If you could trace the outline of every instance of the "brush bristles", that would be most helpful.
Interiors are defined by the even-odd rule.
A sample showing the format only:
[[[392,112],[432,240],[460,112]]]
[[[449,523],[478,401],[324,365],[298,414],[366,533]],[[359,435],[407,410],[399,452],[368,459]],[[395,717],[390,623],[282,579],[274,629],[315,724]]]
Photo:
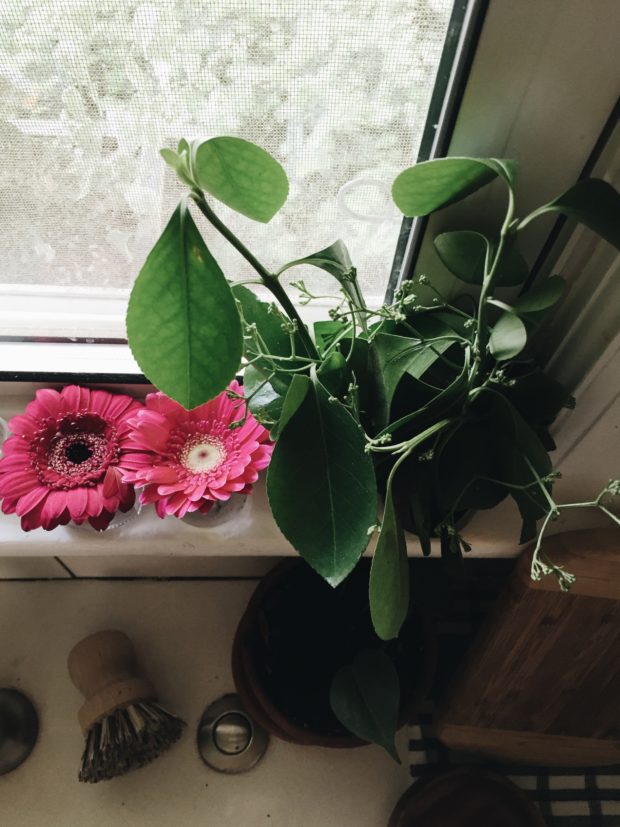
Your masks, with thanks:
[[[170,713],[156,702],[140,701],[125,708],[119,709],[96,724],[88,731],[78,779],[82,782],[94,783],[112,778],[149,763],[178,740],[186,723]]]

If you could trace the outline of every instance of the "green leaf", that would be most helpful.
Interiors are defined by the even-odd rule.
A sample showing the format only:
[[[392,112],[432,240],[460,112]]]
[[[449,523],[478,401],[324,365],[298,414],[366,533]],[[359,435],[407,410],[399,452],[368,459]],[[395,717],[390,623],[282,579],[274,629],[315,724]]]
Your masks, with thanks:
[[[463,281],[472,284],[482,284],[484,273],[485,260],[488,246],[488,240],[479,233],[471,231],[456,231],[439,234],[434,240],[434,246],[441,261],[449,271]]]
[[[335,349],[323,362],[317,372],[317,375],[321,383],[332,396],[337,397],[341,396],[346,392],[347,384],[347,367],[345,359],[342,353]]]
[[[555,419],[560,411],[570,403],[571,395],[567,389],[559,383],[551,378],[537,367],[523,375],[514,376],[514,384],[501,388],[502,394],[507,397],[525,420],[536,427],[549,426]]]
[[[578,182],[569,190],[548,204],[536,211],[534,215],[542,214],[551,211],[556,211],[574,218],[588,227],[618,249],[620,249],[620,194],[608,183],[599,179],[585,179]]]
[[[243,374],[244,394],[248,400],[247,404],[250,411],[258,421],[266,427],[270,427],[278,422],[282,411],[284,397],[275,390],[269,381],[253,365],[248,365],[245,369]]]
[[[496,417],[503,419],[503,432],[517,447],[521,455],[519,464],[523,467],[523,457],[527,456],[541,478],[547,475],[552,469],[551,461],[539,438],[534,430],[524,419],[516,408],[502,394],[485,389],[484,394],[492,397]],[[513,477],[508,481],[521,483],[530,481],[532,477],[532,471],[528,470]]]
[[[513,313],[505,312],[499,318],[492,330],[489,342],[490,350],[497,361],[504,361],[512,358],[520,353],[527,343],[527,332],[525,326],[519,317]]]
[[[248,324],[255,324],[269,352],[275,355],[282,356],[290,355],[291,350],[289,335],[281,328],[285,318],[274,305],[261,300],[257,297],[253,291],[243,285],[233,284],[231,288],[235,299],[240,302],[244,321]]]
[[[280,418],[276,426],[271,432],[271,436],[274,441],[286,426],[293,415],[295,414],[305,398],[310,385],[307,377],[299,374],[295,374],[289,387],[283,402]]]
[[[184,152],[181,155],[181,144],[179,144],[179,153],[167,148],[160,149],[160,154],[166,163],[176,172],[179,179],[188,186],[193,186],[188,167],[188,153]]]
[[[341,321],[325,320],[321,320],[314,323],[313,327],[315,340],[317,347],[321,353],[324,353],[338,335],[342,333],[346,326]]]
[[[295,266],[307,264],[322,269],[338,279],[340,281],[343,275],[351,270],[352,264],[349,253],[343,241],[339,240],[333,244],[326,248],[302,258],[289,262],[279,269],[278,275]]]
[[[395,740],[400,704],[400,687],[398,675],[390,658],[380,650],[367,649],[361,652],[351,665],[344,666],[336,673],[331,686],[330,701],[333,712],[343,725],[351,732],[363,740],[375,743],[383,747],[396,762],[401,763],[396,749]]]
[[[285,171],[271,155],[255,144],[235,137],[217,137],[203,143],[196,149],[193,172],[198,186],[232,209],[252,219],[265,223],[269,222],[287,200],[289,186]]]
[[[213,398],[229,384],[239,367],[242,353],[242,337],[241,322],[231,290],[222,272],[206,246],[185,205],[181,203],[174,212],[166,228],[149,255],[132,289],[127,314],[127,332],[132,353],[147,378],[158,388],[187,408],[193,408]]]
[[[255,324],[268,352],[273,355],[287,357],[291,355],[291,345],[290,338],[283,328],[285,318],[275,305],[262,301],[249,289],[243,285],[235,284],[231,287],[233,294],[241,306],[241,311],[244,321],[248,324]],[[291,380],[291,374],[279,372],[271,381],[275,391],[281,395],[285,395]],[[270,360],[263,358],[257,358],[252,364],[267,378],[273,371],[273,366]],[[248,360],[254,360],[256,356],[253,346],[252,340],[246,339],[244,351]],[[303,346],[300,339],[296,336],[296,344],[297,352],[303,353]],[[288,368],[300,367],[303,363],[295,361],[286,364]]]
[[[369,587],[370,612],[375,631],[381,639],[386,640],[396,638],[407,615],[409,603],[409,573],[406,542],[404,532],[394,506],[391,485],[386,492],[384,513],[378,540],[372,562]]]
[[[377,491],[372,460],[366,452],[363,433],[347,409],[338,401],[329,402],[329,395],[319,382],[312,382],[306,377],[300,377],[296,384],[305,383],[306,393],[302,402],[281,431],[268,471],[267,488],[272,513],[281,531],[291,544],[311,566],[333,586],[341,582],[352,570],[369,542],[368,528],[376,522]]]
[[[176,171],[182,166],[182,160],[177,153],[173,150],[167,148],[163,148],[160,150],[160,154],[164,160],[170,167]]]
[[[513,187],[515,183],[518,170],[518,161],[511,159],[485,159],[488,166],[496,171],[498,175],[502,177]]]
[[[496,286],[513,286],[523,283],[529,274],[529,268],[527,263],[522,255],[516,248],[513,243],[509,243],[505,246],[492,283]]]
[[[553,275],[541,283],[535,286],[512,303],[515,311],[521,313],[535,312],[547,309],[555,304],[563,294],[566,286],[564,279],[557,275]]]
[[[403,438],[412,436],[421,429],[416,420],[422,419],[430,424],[444,417],[452,408],[460,406],[467,394],[468,384],[468,372],[466,364],[459,375],[445,388],[433,396],[414,410],[398,419],[382,430],[379,435],[387,433],[396,433],[416,421],[416,426],[411,434],[403,434]]]
[[[476,408],[482,407],[494,426],[496,434],[496,457],[500,470],[499,479],[513,486],[529,486],[521,489],[512,488],[509,493],[518,505],[523,521],[522,538],[520,542],[525,542],[535,534],[536,522],[549,510],[545,496],[536,481],[530,465],[542,480],[552,471],[552,464],[548,454],[536,432],[523,418],[519,412],[503,394],[491,388],[484,388],[474,404]],[[550,483],[545,486],[550,489]]]
[[[392,190],[393,199],[399,209],[407,216],[424,216],[460,200],[476,191],[494,179],[499,174],[510,182],[510,177],[503,165],[512,163],[493,159],[457,158],[443,158],[420,163],[403,171],[394,182]]]
[[[497,446],[492,422],[484,421],[480,423],[466,422],[454,432],[447,439],[435,464],[441,501],[445,510],[482,509],[492,509],[510,493],[504,486],[498,485],[481,478],[501,479],[501,473],[497,457]]]
[[[489,243],[485,236],[473,231],[456,231],[439,234],[433,242],[439,258],[448,270],[464,282],[480,285],[483,283],[485,262]],[[494,285],[499,286],[512,286],[522,283],[529,273],[529,269],[523,257],[512,244],[505,247],[494,278]]]
[[[378,368],[383,378],[387,406],[391,403],[396,389],[405,372],[417,379],[421,378],[428,369],[455,341],[449,340],[439,341],[428,344],[417,339],[389,334],[379,333],[374,340],[378,362]]]

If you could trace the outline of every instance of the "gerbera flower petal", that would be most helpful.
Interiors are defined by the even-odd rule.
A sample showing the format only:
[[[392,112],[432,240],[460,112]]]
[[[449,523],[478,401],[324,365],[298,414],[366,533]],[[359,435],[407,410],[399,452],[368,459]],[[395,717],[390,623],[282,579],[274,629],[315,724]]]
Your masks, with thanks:
[[[18,415],[11,418],[11,419],[8,423],[8,427],[11,433],[17,436],[29,438],[36,432],[37,424],[31,417],[23,415]],[[4,444],[3,451],[8,442],[8,439]]]
[[[45,487],[37,487],[32,489],[26,494],[19,499],[16,508],[16,514],[21,517],[38,506],[40,502],[48,496],[49,490]]]
[[[87,509],[88,501],[88,494],[86,488],[75,488],[67,492],[67,504],[72,520],[77,521],[83,516]]]
[[[49,530],[53,528],[57,525],[60,517],[66,509],[66,501],[65,492],[57,491],[50,491],[46,499],[41,515],[41,522],[42,526],[45,530]]]
[[[64,409],[70,412],[75,412],[89,408],[90,400],[90,390],[76,385],[72,385],[64,387],[60,394]]]
[[[97,530],[102,531],[106,529],[110,523],[115,513],[103,510],[99,515],[89,517],[88,520],[91,526]]]
[[[187,411],[160,392],[147,396],[145,409],[129,420],[134,430],[130,437],[131,452],[125,463],[124,479],[142,488],[141,502],[154,502],[159,517],[171,514],[182,516],[189,511],[198,510],[206,514],[214,501],[227,499],[236,491],[251,493],[251,483],[258,479],[258,471],[267,465],[273,449],[268,433],[245,408],[243,400],[229,397],[226,391],[213,400]],[[242,387],[235,380],[228,389],[241,397]],[[244,423],[236,429],[230,425],[245,418]]]
[[[12,418],[10,426],[15,435],[6,440],[3,446],[4,455],[0,460],[0,496],[4,513],[17,512],[21,517],[24,531],[41,526],[48,531],[71,520],[81,523],[93,516],[98,526],[107,526],[117,510],[130,508],[135,498],[133,490],[123,478],[126,472],[124,461],[129,453],[129,431],[126,421],[142,407],[141,403],[124,394],[112,394],[71,385],[59,392],[49,389],[39,390],[22,415]]]
[[[23,531],[29,531],[41,526],[41,516],[46,501],[43,499],[35,506],[21,517],[21,526]]]
[[[56,418],[62,406],[62,402],[61,395],[55,389],[39,389],[36,393],[36,400],[42,411],[44,411],[49,417]]]

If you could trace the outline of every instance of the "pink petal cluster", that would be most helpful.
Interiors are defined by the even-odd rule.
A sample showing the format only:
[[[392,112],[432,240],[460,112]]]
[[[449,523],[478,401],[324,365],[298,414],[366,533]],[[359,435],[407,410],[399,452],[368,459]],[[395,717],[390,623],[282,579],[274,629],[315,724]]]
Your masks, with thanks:
[[[129,449],[130,420],[143,405],[129,396],[69,385],[59,392],[52,389],[39,390],[22,415],[14,416],[8,424],[12,435],[3,444],[4,455],[0,461],[0,495],[4,514],[17,514],[25,531],[40,527],[49,530],[72,521],[80,525],[86,521],[100,531],[106,528],[117,510],[126,512],[133,506],[135,499],[134,489],[123,480],[123,462]]]
[[[189,411],[160,392],[147,395],[145,407],[130,420],[133,430],[131,440],[132,452],[125,461],[125,480],[143,488],[140,499],[143,504],[154,503],[159,516],[173,515],[180,518],[189,512],[208,512],[216,501],[228,500],[233,493],[249,494],[262,469],[268,465],[274,447],[265,428],[257,422],[240,399],[230,398],[225,390],[217,398]],[[228,390],[241,397],[243,388],[234,380]],[[243,420],[236,428],[230,426]]]

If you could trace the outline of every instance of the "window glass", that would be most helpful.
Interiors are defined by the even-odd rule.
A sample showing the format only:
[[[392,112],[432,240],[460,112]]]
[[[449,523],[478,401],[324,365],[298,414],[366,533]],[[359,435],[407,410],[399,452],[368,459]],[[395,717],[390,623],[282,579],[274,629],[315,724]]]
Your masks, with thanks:
[[[390,183],[399,170],[415,160],[452,8],[451,0],[152,0],[13,0],[0,10],[0,262],[0,283],[75,288],[129,288],[178,199],[182,188],[157,154],[160,147],[176,145],[177,140],[232,134],[257,142],[284,163],[292,187],[288,203],[269,225],[259,225],[218,206],[219,213],[270,268],[314,251],[341,237],[349,246],[366,294],[380,296],[384,293],[401,221],[389,198]],[[206,227],[205,235],[228,278],[248,277],[247,265]],[[325,275],[317,271],[300,274],[319,291],[325,288]]]

